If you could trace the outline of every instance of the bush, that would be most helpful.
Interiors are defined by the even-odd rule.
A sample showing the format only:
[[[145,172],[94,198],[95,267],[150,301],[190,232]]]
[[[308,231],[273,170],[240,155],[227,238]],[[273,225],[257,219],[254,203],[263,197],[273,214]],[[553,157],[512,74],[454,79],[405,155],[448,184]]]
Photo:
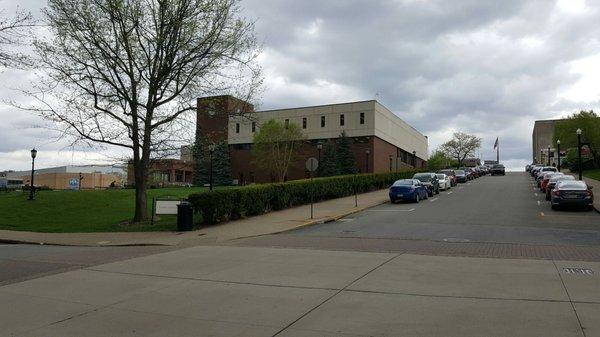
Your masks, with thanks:
[[[189,195],[188,199],[193,204],[195,212],[200,214],[205,224],[212,224],[244,217],[263,214],[275,210],[279,210],[310,203],[311,199],[315,202],[352,195],[356,192],[363,193],[386,188],[396,180],[411,177],[417,171],[405,171],[377,174],[363,174],[316,178],[312,182],[308,179],[279,183],[253,185],[213,191],[205,191]]]

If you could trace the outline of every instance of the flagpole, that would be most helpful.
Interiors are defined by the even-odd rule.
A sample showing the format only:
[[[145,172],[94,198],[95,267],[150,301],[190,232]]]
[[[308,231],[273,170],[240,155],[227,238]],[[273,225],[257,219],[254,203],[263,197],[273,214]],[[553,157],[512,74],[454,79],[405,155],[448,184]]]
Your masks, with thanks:
[[[497,152],[497,164],[500,164],[499,159],[499,142],[498,140],[498,144],[496,148]]]

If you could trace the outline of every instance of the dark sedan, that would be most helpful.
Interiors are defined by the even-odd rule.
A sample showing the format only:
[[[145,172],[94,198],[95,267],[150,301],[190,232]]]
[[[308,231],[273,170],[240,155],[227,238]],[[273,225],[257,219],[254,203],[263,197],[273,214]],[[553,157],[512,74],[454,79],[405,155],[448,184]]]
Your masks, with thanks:
[[[413,179],[403,179],[395,182],[389,189],[389,196],[391,203],[395,203],[399,201],[412,201],[417,203],[421,200],[428,198],[428,192],[426,188],[419,180]]]
[[[546,187],[546,195],[545,200],[550,201],[551,199],[551,193],[554,188],[559,181],[572,181],[576,179],[572,176],[570,175],[566,175],[562,174],[564,175],[556,175],[551,177]]]
[[[468,177],[466,172],[463,170],[455,170],[455,172],[456,178],[458,183],[465,183],[468,181]]]
[[[575,207],[581,207],[589,210],[593,210],[593,193],[584,181],[559,181],[551,192],[551,205],[552,209],[556,210],[561,208],[570,206]]]
[[[490,173],[492,176],[497,175],[505,175],[505,169],[504,165],[500,164],[497,164],[493,165],[490,171]]]
[[[428,191],[429,196],[433,196],[435,194],[439,194],[440,188],[439,189],[439,184],[436,173],[417,173],[411,178],[419,180],[420,182],[424,184]]]

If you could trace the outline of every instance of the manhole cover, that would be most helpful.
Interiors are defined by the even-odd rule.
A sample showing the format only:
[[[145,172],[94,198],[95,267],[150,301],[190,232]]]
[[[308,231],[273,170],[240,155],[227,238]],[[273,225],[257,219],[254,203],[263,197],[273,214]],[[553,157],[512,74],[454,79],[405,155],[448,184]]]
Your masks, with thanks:
[[[592,269],[586,268],[566,267],[568,268],[563,268],[564,273],[569,274],[573,274],[590,275],[594,275],[594,271]]]
[[[444,238],[443,241],[446,242],[458,243],[465,242],[469,242],[472,240],[461,238]]]

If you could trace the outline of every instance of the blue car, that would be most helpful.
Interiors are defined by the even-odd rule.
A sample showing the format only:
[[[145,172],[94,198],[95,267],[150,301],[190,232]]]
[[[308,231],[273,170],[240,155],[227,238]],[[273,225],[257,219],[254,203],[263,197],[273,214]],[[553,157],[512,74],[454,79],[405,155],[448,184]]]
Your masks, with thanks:
[[[416,179],[403,179],[395,182],[389,189],[389,195],[391,203],[395,203],[398,201],[409,201],[418,202],[421,200],[428,198],[428,194],[427,187],[423,183]]]

